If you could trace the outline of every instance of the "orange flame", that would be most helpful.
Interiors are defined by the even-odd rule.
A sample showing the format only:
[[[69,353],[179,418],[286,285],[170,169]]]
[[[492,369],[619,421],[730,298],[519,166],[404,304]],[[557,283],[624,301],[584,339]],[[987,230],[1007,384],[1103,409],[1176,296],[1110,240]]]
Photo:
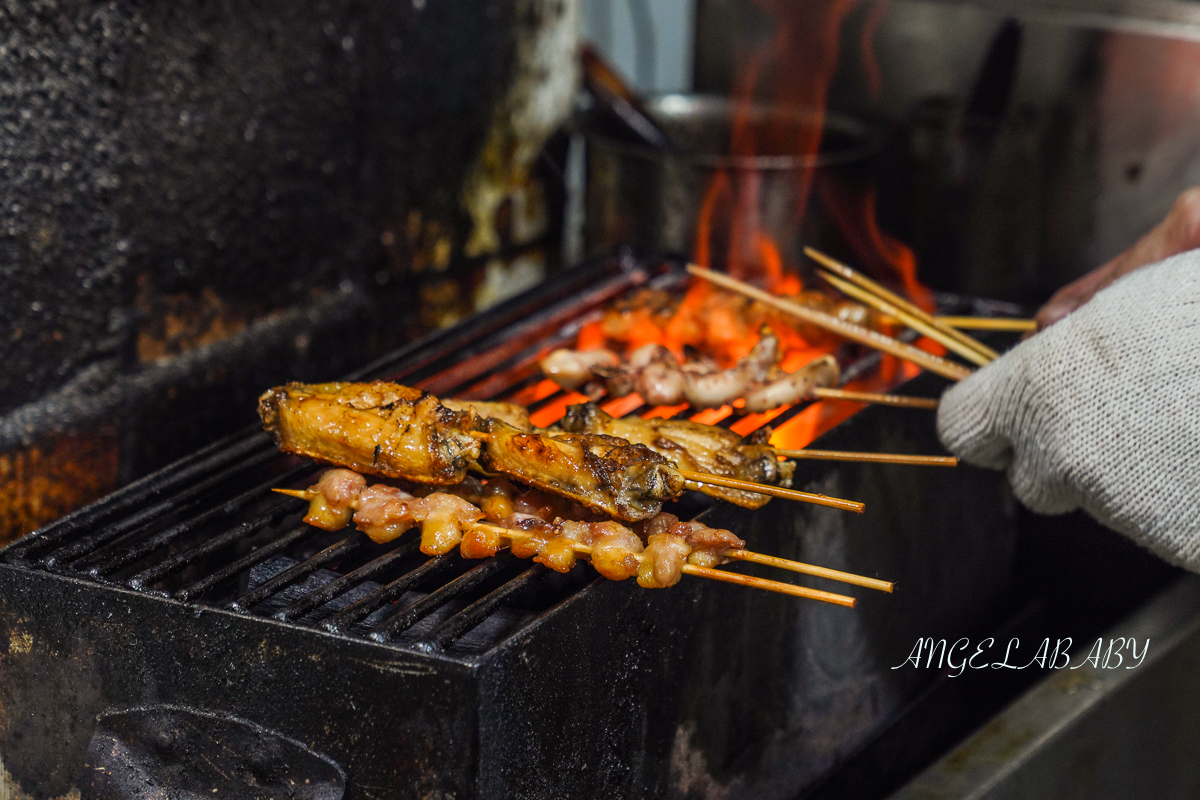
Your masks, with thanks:
[[[796,171],[789,230],[768,230],[762,189],[763,173],[750,169],[716,169],[707,185],[697,215],[692,259],[703,266],[719,268],[781,296],[800,296],[800,302],[827,308],[836,301],[805,287],[780,242],[790,242],[800,229],[815,184],[822,203],[865,270],[898,287],[917,304],[932,309],[932,294],[917,281],[915,255],[906,245],[882,232],[877,222],[875,190],[852,185],[833,185],[808,166]],[[838,64],[841,26],[859,0],[752,0],[776,21],[775,33],[745,60],[736,77],[730,136],[730,155],[743,158],[761,154],[798,156],[801,164],[814,164],[821,147],[828,90]],[[694,348],[726,369],[746,354],[759,339],[761,326],[769,325],[782,344],[781,368],[790,372],[841,346],[838,340],[740,296],[695,279],[677,305],[670,309],[626,303],[583,326],[576,345],[580,350],[606,347],[625,354],[647,343],[663,344],[681,361],[687,348]],[[802,447],[862,407],[855,403],[823,400],[792,417],[775,431],[772,442],[779,447]],[[871,47],[875,32],[887,11],[889,0],[877,0],[865,20],[859,43],[869,93],[878,96],[882,79]],[[913,366],[885,355],[877,372],[850,385],[866,391],[884,391],[915,372]],[[753,116],[754,101],[769,78],[774,84],[769,96],[775,104],[803,110],[812,115],[804,124],[774,116],[761,125]],[[542,426],[558,419],[566,405],[583,399],[574,392],[537,411],[533,422]],[[730,429],[745,434],[773,421],[787,409],[740,417]],[[741,400],[729,406],[692,412],[689,419],[714,424],[736,412]],[[603,407],[616,415],[633,412],[643,401],[636,395],[608,401]],[[646,418],[687,413],[686,406],[651,408]],[[543,398],[546,390],[540,382],[527,393]],[[936,350],[935,343],[920,340],[919,346]]]
[[[872,99],[879,99],[882,93],[882,73],[874,51],[874,36],[888,13],[891,0],[877,0],[869,11],[861,29],[860,48],[862,65],[868,93]]]
[[[837,225],[854,250],[859,261],[873,274],[900,285],[903,293],[914,303],[927,311],[934,310],[934,299],[931,291],[918,281],[915,254],[908,246],[883,232],[876,222],[876,192],[874,187],[853,186],[845,182],[821,181],[819,187],[822,201]]]

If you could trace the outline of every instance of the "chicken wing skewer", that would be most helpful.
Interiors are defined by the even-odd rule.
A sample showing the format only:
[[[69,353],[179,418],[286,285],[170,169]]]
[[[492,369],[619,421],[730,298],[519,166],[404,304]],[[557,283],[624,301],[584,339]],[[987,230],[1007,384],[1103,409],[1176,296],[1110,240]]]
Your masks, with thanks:
[[[259,413],[265,429],[282,451],[338,464],[363,473],[400,478],[419,483],[442,485],[461,483],[470,465],[480,457],[481,443],[477,435],[478,417],[469,410],[452,411],[426,392],[392,383],[365,383],[289,384],[266,391],[259,399]]]
[[[958,460],[952,457],[832,451],[780,450],[769,445],[770,428],[760,429],[746,439],[729,430],[687,420],[631,417],[613,418],[593,402],[568,406],[559,424],[565,430],[577,433],[607,434],[643,445],[685,467],[713,475],[787,487],[791,485],[795,464],[778,458],[816,459],[936,466],[955,466]],[[758,508],[768,500],[761,495],[709,485],[698,490],[748,508]]]
[[[637,522],[659,513],[663,500],[677,498],[693,484],[715,484],[862,513],[862,503],[680,468],[649,447],[609,435],[579,434],[554,435],[522,430],[495,418],[482,419],[469,410],[446,409],[434,396],[395,384],[378,382],[370,384],[292,384],[267,391],[260,399],[259,409],[266,429],[283,451],[304,455],[371,474],[436,485],[461,484],[469,467],[507,475],[526,484],[559,494],[620,519]]]
[[[605,350],[586,351],[556,350],[541,360],[540,367],[544,375],[566,389],[583,391],[596,400],[603,394],[616,398],[636,392],[651,406],[668,406],[686,403],[694,409],[719,407],[743,398],[741,410],[751,413],[763,412],[811,399],[838,399],[911,408],[936,409],[938,400],[841,389],[836,388],[840,375],[836,360],[830,355],[822,356],[793,372],[787,374],[778,365],[781,353],[778,338],[765,328],[762,335],[749,354],[731,368],[722,370],[704,359],[680,364],[666,347],[652,343],[634,350],[623,364],[617,355]]]

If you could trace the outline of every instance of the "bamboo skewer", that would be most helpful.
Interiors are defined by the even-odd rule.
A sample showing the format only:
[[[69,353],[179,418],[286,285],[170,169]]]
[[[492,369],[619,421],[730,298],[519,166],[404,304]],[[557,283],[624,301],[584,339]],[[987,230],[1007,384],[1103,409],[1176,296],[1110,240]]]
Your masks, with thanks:
[[[984,366],[992,361],[990,357],[969,346],[963,344],[935,326],[880,297],[848,281],[822,270],[818,270],[818,275],[842,293],[867,305],[932,339],[963,358],[979,366]]]
[[[914,397],[901,395],[896,395],[840,389],[818,387],[811,390],[812,396],[819,399],[841,400],[908,408],[936,410],[939,402],[937,398]]]
[[[811,599],[851,608],[856,607],[856,599],[848,596],[799,586],[792,584],[749,576],[727,571],[701,567],[685,563],[682,568],[683,574],[765,590],[797,597]]]
[[[1032,319],[959,316],[937,316],[937,321],[942,324],[957,329],[1008,331],[1016,332],[1037,331],[1037,321]]]
[[[803,598],[817,600],[851,608],[855,607],[856,599],[848,596],[736,573],[684,564],[681,569],[684,574],[761,589]],[[480,522],[477,526],[496,531],[509,538],[530,538],[531,534]],[[592,550],[591,546],[572,542],[572,549],[578,554],[590,557]],[[643,557],[641,553],[631,554],[640,562]],[[851,576],[869,581],[874,580],[861,576]]]
[[[951,456],[936,456],[838,451],[803,449],[802,450],[776,449],[776,454],[783,457],[801,460],[825,460],[853,462],[952,467],[957,466],[958,459]]]
[[[861,513],[865,510],[865,505],[859,502],[791,489],[686,470],[677,470],[679,474],[691,483],[713,485],[742,490],[792,500]]]
[[[889,593],[893,593],[894,583],[850,573],[745,550],[727,549],[721,553],[725,557],[775,567],[795,572],[833,580]]]
[[[312,491],[308,489],[302,490],[279,488],[272,487],[273,492],[308,501],[312,499],[315,495]]]
[[[695,484],[707,484],[743,490],[774,497],[819,505],[862,513],[865,509],[865,505],[859,502],[775,486],[680,469],[672,466],[676,472],[685,479],[685,487],[689,481],[692,485],[687,488],[696,489]]]
[[[842,278],[847,280],[941,332],[945,336],[991,360],[998,357],[998,353],[975,339],[947,325],[940,323],[930,314],[909,301],[842,263],[810,247],[806,247],[804,253]],[[957,351],[945,342],[941,342],[951,349]]]
[[[699,484],[707,484],[742,490],[765,495],[861,513],[865,510],[865,503],[792,489],[685,470],[676,470],[685,480],[685,486],[690,489],[697,489]],[[313,495],[307,490],[296,490],[273,488],[274,492],[306,500],[311,499]]]
[[[893,593],[894,583],[856,574],[740,549],[727,549],[720,552],[722,557],[770,566],[794,572],[832,580],[888,593]],[[529,538],[532,534],[487,523],[477,523],[477,526],[482,526],[512,538],[516,537]],[[579,544],[584,550],[575,550],[590,555],[590,546]],[[722,575],[732,574],[723,572]]]
[[[688,265],[687,272],[715,284],[755,299],[805,321],[823,328],[845,338],[901,358],[951,380],[960,380],[971,374],[971,370],[953,362],[936,356],[867,328],[847,322],[831,315],[775,296],[758,288],[723,274],[695,265]]]

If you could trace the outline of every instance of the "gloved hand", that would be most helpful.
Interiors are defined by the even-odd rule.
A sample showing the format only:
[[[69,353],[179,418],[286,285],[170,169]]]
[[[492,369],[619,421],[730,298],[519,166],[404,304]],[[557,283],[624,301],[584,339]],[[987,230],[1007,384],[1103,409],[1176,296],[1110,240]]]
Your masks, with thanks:
[[[1018,499],[1035,512],[1055,514],[1082,508],[1106,526],[1126,534],[1170,562],[1200,572],[1200,250],[1193,250],[1125,275],[1061,321],[1024,342],[944,393],[938,412],[938,433],[947,448],[970,464],[1006,470]]]

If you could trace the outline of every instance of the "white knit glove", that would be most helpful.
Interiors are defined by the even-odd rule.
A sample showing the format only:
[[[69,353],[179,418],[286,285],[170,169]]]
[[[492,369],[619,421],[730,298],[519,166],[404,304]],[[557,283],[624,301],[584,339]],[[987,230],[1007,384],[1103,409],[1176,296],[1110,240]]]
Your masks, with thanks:
[[[1018,499],[1036,513],[1059,514],[1082,508],[1103,524],[1127,535],[1170,562],[1200,573],[1200,250],[1193,250],[1125,275],[1065,318],[946,391],[938,411],[938,431],[945,446],[970,464],[1006,470]]]

